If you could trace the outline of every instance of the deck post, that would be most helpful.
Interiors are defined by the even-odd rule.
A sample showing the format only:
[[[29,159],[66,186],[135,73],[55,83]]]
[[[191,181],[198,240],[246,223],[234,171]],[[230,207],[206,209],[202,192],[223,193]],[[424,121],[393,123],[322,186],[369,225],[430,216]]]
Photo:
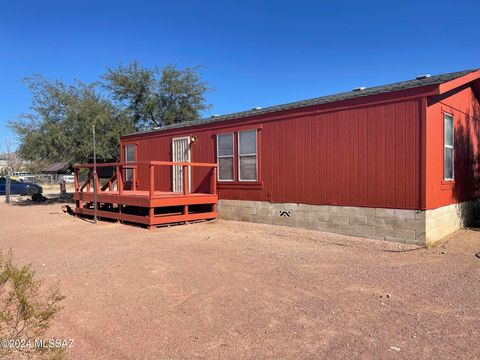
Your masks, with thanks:
[[[151,206],[151,200],[154,194],[155,186],[155,182],[154,184],[155,178],[155,168],[153,164],[150,164],[149,167],[149,200],[150,206]],[[155,228],[150,224],[152,224],[154,217],[154,208],[152,207],[149,207],[149,225],[146,227],[150,230],[152,230]]]
[[[123,205],[122,204],[118,204],[118,213],[121,214],[122,214],[123,210],[122,212]],[[121,220],[117,219],[117,222],[123,223]]]
[[[149,230],[153,230],[155,227],[151,225],[153,223],[154,215],[154,209],[155,208],[151,207],[149,209],[149,223],[148,228]]]
[[[75,192],[78,192],[79,191],[78,174],[78,168],[74,168],[74,182]]]
[[[101,191],[99,184],[99,180],[97,172],[95,170],[94,174],[95,182],[95,188],[96,192]]]
[[[212,190],[212,194],[216,194],[216,189],[217,173],[217,169],[218,168],[214,167],[212,169],[212,185],[213,189]]]
[[[136,166],[132,168],[132,190],[135,191],[136,189]]]
[[[89,178],[87,180],[86,188],[87,192],[90,192],[90,183],[92,180],[92,174],[91,169],[89,173]]]
[[[188,168],[187,164],[182,166],[183,170],[183,193],[185,197],[189,192],[188,186],[189,182],[188,173]],[[188,215],[188,205],[184,205],[183,213],[185,217],[185,223],[188,224],[188,219],[187,221]]]
[[[75,193],[78,193],[79,191],[78,174],[78,168],[74,168],[74,185]],[[76,208],[80,208],[80,205],[81,201],[77,200],[75,201],[76,207]]]
[[[214,195],[216,194],[217,178],[217,168],[214,166],[212,169],[212,194]],[[217,206],[215,202],[213,205],[212,203],[212,211],[216,213],[217,209]]]
[[[154,180],[154,165],[150,164],[149,166],[150,170],[149,183],[149,196],[150,200],[151,200],[154,194],[154,185],[155,187]]]
[[[122,195],[123,191],[123,190],[122,171],[119,165],[116,166],[117,182],[117,188],[119,195]]]
[[[189,182],[188,175],[188,167],[187,165],[183,165],[183,194],[186,195],[188,194],[188,186]]]

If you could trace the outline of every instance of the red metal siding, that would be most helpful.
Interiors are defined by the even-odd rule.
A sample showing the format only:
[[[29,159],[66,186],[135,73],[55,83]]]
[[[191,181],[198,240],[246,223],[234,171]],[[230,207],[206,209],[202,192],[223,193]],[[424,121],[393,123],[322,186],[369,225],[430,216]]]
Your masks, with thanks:
[[[381,103],[345,109],[315,109],[290,111],[286,116],[268,114],[252,119],[237,120],[145,135],[130,136],[122,143],[137,143],[137,160],[171,160],[171,137],[190,135],[198,137],[191,147],[192,162],[215,162],[215,133],[259,127],[261,165],[260,174],[262,185],[218,185],[219,198],[314,204],[417,209],[420,205],[420,168],[421,164],[420,147],[420,129],[421,101],[417,98],[393,102]],[[194,169],[192,186],[200,189],[207,174]],[[171,185],[171,174],[166,171],[161,179],[158,173],[156,178],[167,191]],[[147,185],[141,182],[147,176],[140,170],[140,188]]]
[[[427,111],[426,146],[426,207],[430,209],[468,200],[479,196],[475,191],[475,185],[478,181],[478,171],[474,159],[479,154],[480,124],[480,104],[471,87],[467,85],[450,92],[442,96],[429,98]],[[455,181],[443,181],[443,114],[446,112],[454,116],[454,160]]]

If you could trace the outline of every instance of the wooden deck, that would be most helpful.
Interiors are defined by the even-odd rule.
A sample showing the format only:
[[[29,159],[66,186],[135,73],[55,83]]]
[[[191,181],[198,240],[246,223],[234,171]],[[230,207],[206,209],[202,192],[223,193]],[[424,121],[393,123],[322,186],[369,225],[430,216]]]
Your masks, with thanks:
[[[99,164],[96,167],[108,167],[115,168],[114,175],[105,183],[101,186],[91,164],[75,165],[75,188],[74,199],[76,204],[75,213],[80,216],[84,215],[95,216],[95,198],[97,206],[96,215],[100,218],[114,219],[118,221],[135,223],[145,225],[149,228],[159,225],[174,223],[184,223],[192,221],[215,219],[217,215],[216,207],[218,202],[218,196],[216,192],[216,164],[160,162],[153,161],[149,162]],[[154,166],[181,166],[183,170],[183,192],[161,191],[155,189]],[[193,166],[211,167],[211,193],[188,192],[188,168]],[[148,183],[148,190],[136,189],[138,169],[141,165],[150,167]],[[134,189],[125,189],[126,169],[132,169],[133,178],[130,182]],[[80,186],[78,179],[81,168],[88,168],[88,177],[84,184]]]

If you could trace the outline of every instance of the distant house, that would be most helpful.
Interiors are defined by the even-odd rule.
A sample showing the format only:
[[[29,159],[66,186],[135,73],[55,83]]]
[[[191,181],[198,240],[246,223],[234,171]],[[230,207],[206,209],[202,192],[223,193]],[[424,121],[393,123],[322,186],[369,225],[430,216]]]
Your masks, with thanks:
[[[217,188],[220,201],[217,214],[223,218],[303,227],[331,232],[404,242],[431,243],[466,224],[472,213],[472,200],[476,198],[477,162],[480,140],[480,69],[433,76],[424,75],[412,80],[369,88],[360,87],[348,92],[275,106],[208,118],[197,122],[176,124],[150,131],[122,136],[121,141],[122,161],[133,162],[160,160],[218,163]],[[201,191],[208,185],[202,172],[193,172],[190,178],[192,191]],[[161,182],[178,192],[178,174],[162,174]],[[139,169],[137,189],[149,190],[147,170]]]
[[[54,163],[50,165],[41,171],[42,174],[46,174],[51,175],[56,179],[60,175],[67,174],[71,174],[72,172],[72,167],[69,163],[65,162],[57,162],[59,163]]]

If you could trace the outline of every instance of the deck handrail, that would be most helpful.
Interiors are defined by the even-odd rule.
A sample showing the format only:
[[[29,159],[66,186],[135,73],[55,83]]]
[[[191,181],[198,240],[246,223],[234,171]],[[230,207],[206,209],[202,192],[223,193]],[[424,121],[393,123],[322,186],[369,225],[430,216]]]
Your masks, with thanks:
[[[181,166],[204,167],[215,167],[219,166],[215,163],[209,163],[187,162],[182,162],[160,161],[137,161],[135,162],[124,162],[102,163],[97,163],[95,167],[110,167],[119,166],[131,168],[136,167],[139,165],[145,165],[166,166]],[[82,168],[93,168],[95,164],[74,164],[73,168],[81,169]]]

